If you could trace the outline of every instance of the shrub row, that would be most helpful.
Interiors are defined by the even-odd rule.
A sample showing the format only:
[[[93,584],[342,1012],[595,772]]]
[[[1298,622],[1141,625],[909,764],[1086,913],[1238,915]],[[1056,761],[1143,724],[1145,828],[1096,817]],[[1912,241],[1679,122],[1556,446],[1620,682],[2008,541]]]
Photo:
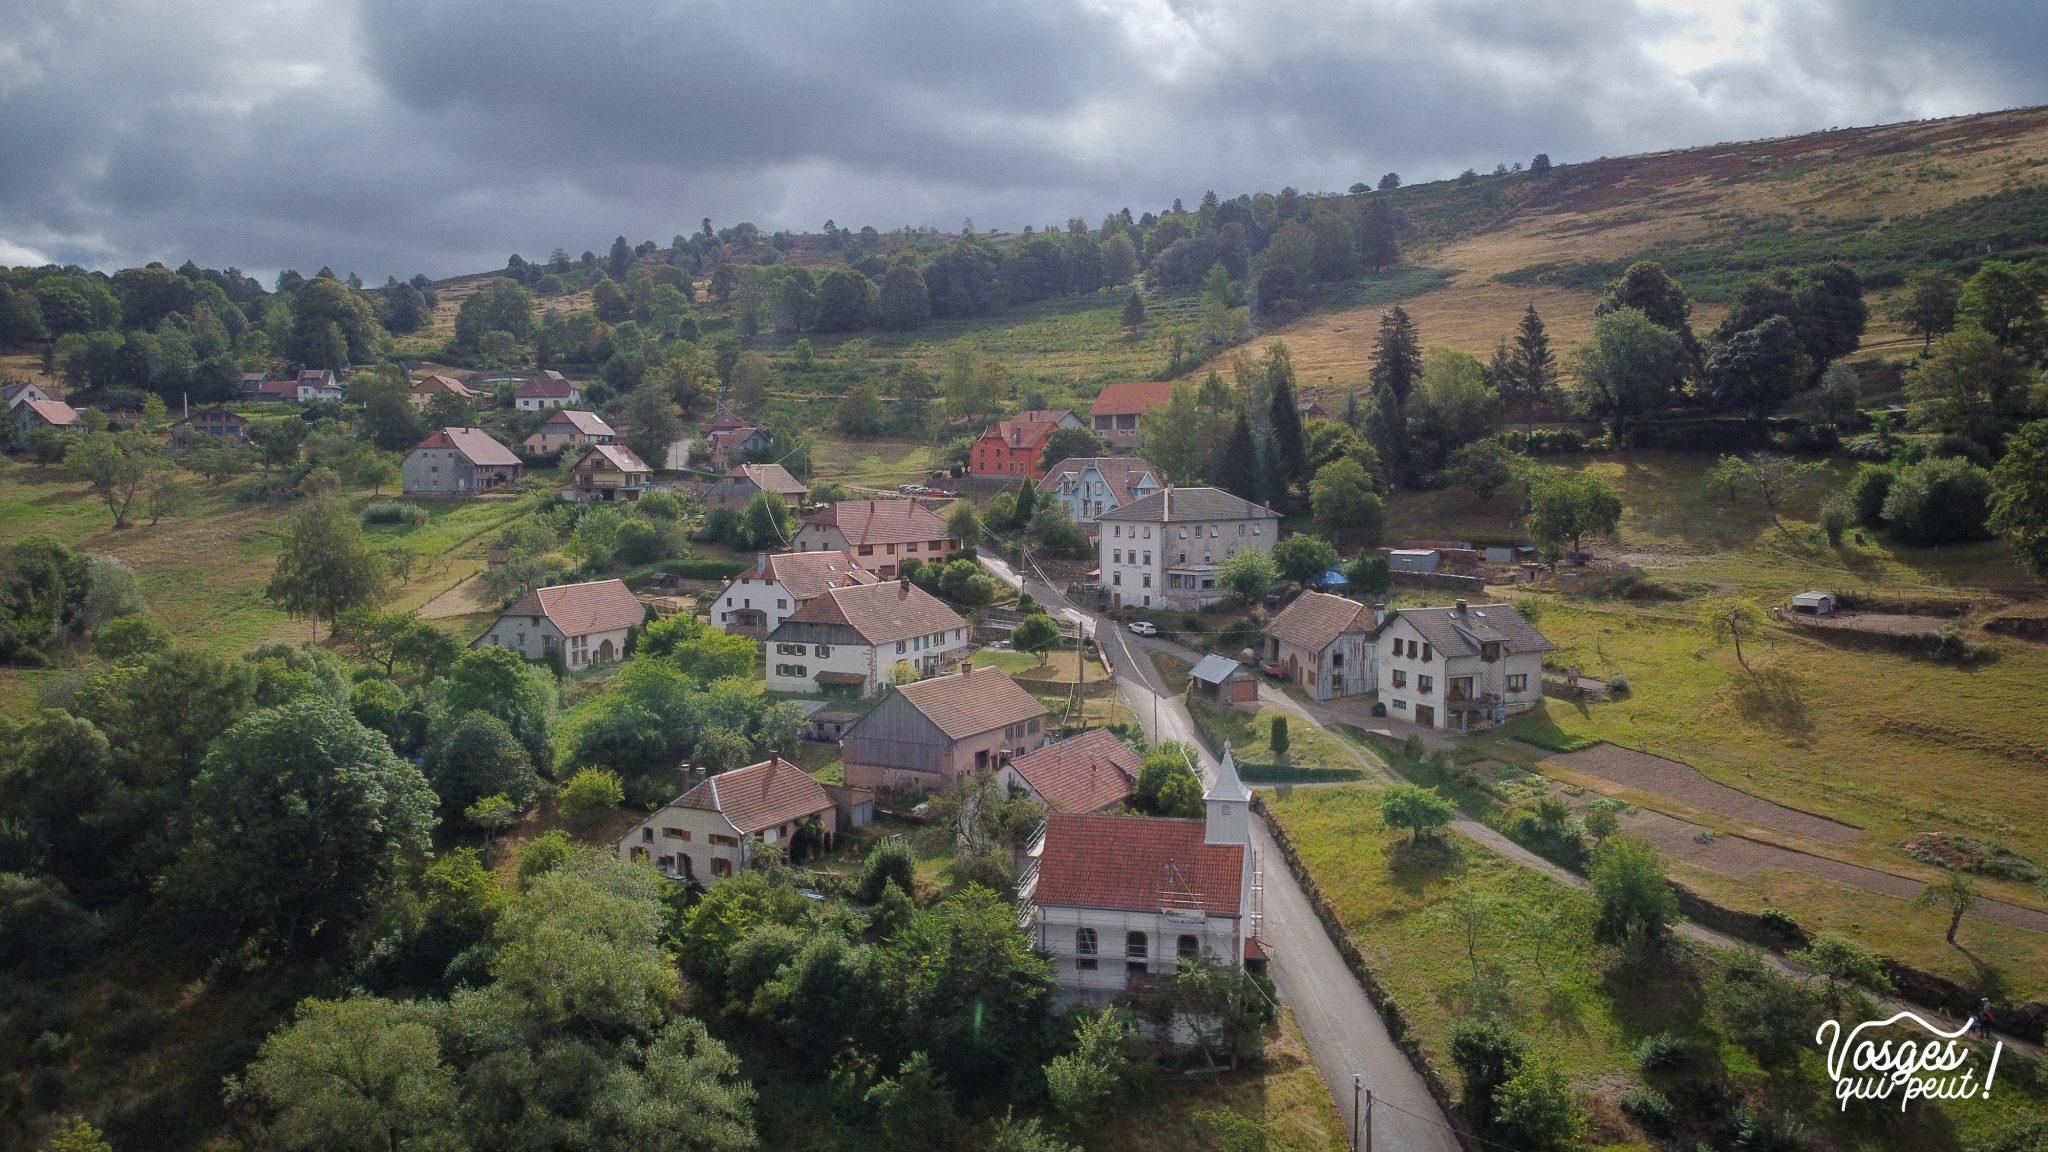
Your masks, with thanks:
[[[1356,768],[1342,768],[1313,765],[1265,763],[1246,761],[1234,761],[1240,778],[1248,783],[1283,784],[1312,783],[1331,783],[1360,780],[1364,778],[1363,770]]]

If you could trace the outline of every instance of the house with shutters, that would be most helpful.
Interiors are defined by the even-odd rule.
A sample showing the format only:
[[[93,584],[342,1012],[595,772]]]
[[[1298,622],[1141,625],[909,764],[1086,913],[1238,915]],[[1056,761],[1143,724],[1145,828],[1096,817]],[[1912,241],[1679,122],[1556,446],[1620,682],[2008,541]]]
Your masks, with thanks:
[[[829,589],[876,584],[880,578],[862,568],[845,552],[779,553],[756,553],[755,564],[725,585],[711,609],[711,622],[726,633],[762,639],[768,636],[796,611]]]
[[[1054,500],[1063,506],[1074,521],[1085,528],[1093,528],[1100,516],[1150,495],[1164,487],[1157,473],[1144,460],[1133,457],[1083,457],[1064,460],[1047,470],[1037,486],[1040,498]]]
[[[1104,386],[1091,407],[1090,419],[1093,432],[1114,450],[1133,450],[1140,442],[1143,418],[1152,411],[1165,405],[1171,397],[1173,381],[1114,383]]]
[[[555,409],[537,429],[522,441],[522,446],[530,455],[544,455],[563,448],[594,444],[612,444],[618,441],[616,430],[597,413],[568,409]]]
[[[1267,624],[1265,662],[1284,668],[1287,679],[1304,687],[1318,701],[1370,693],[1377,690],[1377,634],[1381,614],[1372,607],[1343,597],[1312,591],[1303,593]]]
[[[294,400],[302,405],[322,401],[341,401],[344,397],[344,392],[336,373],[327,369],[301,369],[292,383]]]
[[[797,551],[840,551],[852,553],[861,565],[887,580],[896,577],[901,559],[914,557],[926,562],[943,559],[962,544],[950,536],[943,520],[914,499],[838,501],[810,516],[799,529],[794,542]]]
[[[620,579],[607,580],[532,589],[506,610],[471,647],[498,646],[511,648],[528,660],[543,660],[559,652],[566,667],[573,671],[623,660],[629,633],[646,621],[645,608]]]
[[[1249,819],[1251,795],[1239,778],[1227,745],[1215,780],[1206,791],[1204,820],[1053,811],[1048,817],[1042,839],[1033,848],[1019,883],[1018,901],[1037,950],[1054,958],[1057,1003],[1099,1006],[1126,994],[1143,995],[1176,970],[1181,960],[1207,957],[1234,969],[1259,956],[1258,859],[1251,842]]]
[[[515,391],[515,407],[521,411],[539,411],[548,409],[572,407],[582,402],[583,396],[577,384],[556,370],[545,370],[523,381]]]
[[[1013,795],[1022,794],[1046,806],[1052,812],[1099,812],[1120,807],[1131,795],[1143,764],[1140,755],[1108,729],[1092,728],[1011,759],[1001,770],[997,780]]]
[[[1217,585],[1215,570],[1232,552],[1247,548],[1270,553],[1278,535],[1279,517],[1271,508],[1255,504],[1217,487],[1178,488],[1170,486],[1098,517],[1098,561],[1103,589],[1109,594],[1112,607],[1160,607],[1193,612],[1219,604],[1231,594]]]
[[[70,431],[81,427],[79,415],[69,404],[61,400],[24,397],[11,408],[10,415],[23,435],[44,427],[60,431]]]
[[[572,483],[562,494],[580,502],[635,502],[647,489],[654,471],[626,445],[614,443],[588,444],[571,468]]]
[[[435,430],[410,453],[402,464],[403,494],[410,496],[470,496],[511,484],[523,473],[523,460],[480,428],[448,428]]]
[[[761,491],[774,491],[792,508],[802,505],[808,495],[808,487],[779,464],[766,464],[742,464],[734,466],[709,488],[704,498],[708,510],[726,509],[739,513]]]
[[[970,446],[968,461],[969,474],[980,477],[1014,478],[1022,476],[1037,479],[1044,475],[1043,456],[1045,443],[1055,429],[1061,427],[1083,427],[1081,420],[1069,409],[1025,411],[991,426]]]
[[[808,694],[832,689],[856,696],[872,696],[896,681],[898,664],[908,664],[920,675],[934,675],[961,659],[971,648],[969,623],[938,598],[902,579],[827,588],[794,610],[764,639],[767,687],[772,691]]]
[[[1470,605],[1461,598],[1450,607],[1391,609],[1378,632],[1380,699],[1387,704],[1389,717],[1433,728],[1465,731],[1484,730],[1541,702],[1543,654],[1556,647],[1509,604]]]
[[[477,403],[481,397],[458,378],[442,374],[432,374],[414,383],[408,389],[409,399],[415,409],[424,410],[436,396],[447,395],[469,403]]]
[[[939,793],[982,771],[994,772],[1046,744],[1048,710],[999,669],[969,665],[954,673],[901,685],[843,733],[841,744],[846,783],[855,787]]]
[[[647,816],[616,842],[620,859],[650,864],[671,879],[706,887],[749,866],[758,847],[772,848],[799,865],[830,845],[838,830],[837,806],[832,795],[810,775],[779,757],[709,777]]]

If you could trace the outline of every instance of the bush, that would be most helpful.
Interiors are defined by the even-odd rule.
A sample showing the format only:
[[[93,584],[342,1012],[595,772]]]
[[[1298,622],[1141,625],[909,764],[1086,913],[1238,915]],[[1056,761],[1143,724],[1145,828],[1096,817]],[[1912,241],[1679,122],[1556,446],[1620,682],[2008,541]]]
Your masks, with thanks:
[[[563,812],[572,822],[585,825],[593,822],[602,814],[617,808],[624,800],[624,792],[618,776],[613,772],[591,768],[586,768],[576,773],[562,786],[560,800]]]
[[[1630,690],[1629,682],[1625,676],[1617,675],[1610,678],[1607,683],[1610,692],[1616,695],[1626,695]]]
[[[1666,1071],[1682,1067],[1689,1063],[1693,1054],[1692,1044],[1687,1038],[1670,1032],[1663,1032],[1649,1036],[1637,1045],[1634,1055],[1638,1068],[1645,1072]]]
[[[914,898],[916,893],[915,880],[916,856],[907,840],[897,836],[888,836],[879,841],[864,861],[858,883],[854,891],[854,899],[859,903],[871,905],[881,901],[886,886],[893,883],[906,896]]]
[[[430,517],[426,509],[420,505],[396,500],[386,500],[371,503],[365,506],[361,514],[361,522],[367,525],[418,525],[427,522]]]
[[[1883,505],[1883,517],[1901,540],[1934,546],[1988,538],[1985,522],[1991,489],[1991,475],[1983,468],[1956,458],[1930,458],[1901,470]]]
[[[1464,1086],[1461,1103],[1472,1118],[1488,1125],[1494,1114],[1496,1096],[1502,1086],[1523,1069],[1528,1053],[1528,1042],[1508,1024],[1495,1017],[1482,1021],[1464,1019],[1454,1026],[1449,1042],[1450,1059],[1458,1069]]]
[[[1888,468],[1865,464],[1859,467],[1849,484],[1846,495],[1857,523],[1869,528],[1881,528],[1884,523],[1884,508],[1897,474]]]
[[[1803,938],[1803,932],[1797,921],[1788,913],[1776,907],[1764,907],[1758,915],[1759,924],[1771,931],[1789,938]]]
[[[1646,1129],[1655,1134],[1667,1134],[1672,1128],[1674,1111],[1671,1102],[1663,1093],[1646,1086],[1636,1086],[1623,1093],[1619,1102],[1622,1109]]]

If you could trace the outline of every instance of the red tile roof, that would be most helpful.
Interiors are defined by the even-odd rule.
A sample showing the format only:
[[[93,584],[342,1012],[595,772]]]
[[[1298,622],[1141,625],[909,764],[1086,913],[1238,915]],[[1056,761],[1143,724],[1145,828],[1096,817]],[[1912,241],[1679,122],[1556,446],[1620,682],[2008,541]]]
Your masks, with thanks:
[[[751,835],[765,829],[808,818],[833,807],[832,799],[815,779],[777,756],[770,760],[712,776],[672,801],[671,805],[719,812],[743,835]]]
[[[1222,917],[1241,913],[1245,846],[1205,843],[1206,823],[1199,820],[1054,812],[1048,818],[1033,902],[1040,905],[1131,911],[1197,910]]]
[[[1115,383],[1104,386],[1091,407],[1091,416],[1116,415],[1140,415],[1166,403],[1171,396],[1173,381]]]
[[[21,401],[21,406],[26,407],[47,425],[53,427],[70,427],[78,424],[78,414],[71,406],[61,400],[47,400],[30,397]]]
[[[806,521],[806,526],[831,526],[837,528],[851,546],[939,540],[950,538],[944,522],[935,514],[913,500],[892,500],[838,501],[815,514]]]
[[[551,426],[567,424],[585,436],[616,436],[615,429],[596,413],[558,408],[553,411],[536,432],[546,432]]]
[[[867,644],[881,644],[926,634],[966,628],[968,623],[933,595],[905,581],[827,589],[798,608],[784,622],[838,624],[852,628]]]
[[[1268,635],[1309,651],[1320,652],[1345,631],[1372,632],[1377,625],[1369,606],[1343,597],[1310,591],[1302,594],[1271,621],[1266,628]]]
[[[593,454],[602,456],[612,467],[623,473],[644,473],[651,474],[653,470],[629,447],[621,444],[591,444],[577,460],[577,468]]]
[[[766,491],[774,491],[786,497],[801,498],[808,495],[808,487],[791,474],[781,464],[743,464],[736,466],[725,473],[724,479],[744,479],[752,482],[755,488]]]
[[[771,580],[783,587],[792,600],[802,604],[832,588],[878,584],[879,577],[862,569],[848,553],[839,550],[798,553],[760,554],[755,568],[741,574],[741,578]]]
[[[556,370],[547,370],[521,383],[515,395],[521,398],[566,398],[571,396],[575,389],[574,383]]]
[[[460,452],[473,464],[480,466],[516,466],[523,463],[515,453],[479,428],[442,428],[431,434],[418,445],[418,449],[441,448],[452,448]]]
[[[1094,728],[1014,759],[1011,766],[1055,812],[1095,812],[1124,801],[1131,793],[1143,763],[1137,753],[1107,729]]]
[[[461,381],[447,375],[435,374],[426,377],[414,384],[411,389],[412,393],[418,395],[429,395],[445,393],[468,399],[475,399],[476,393]]]
[[[950,738],[959,740],[1047,715],[1047,709],[1000,670],[990,667],[970,667],[955,673],[899,686],[897,691]]]
[[[545,616],[568,638],[624,629],[641,624],[645,618],[645,609],[621,580],[609,579],[585,583],[545,587],[531,591],[504,612],[504,616]]]
[[[984,431],[981,439],[994,438],[1013,451],[1038,451],[1057,425],[1048,422],[1014,419],[1000,421]]]
[[[1065,483],[1078,483],[1082,474],[1093,466],[1108,486],[1118,507],[1132,501],[1131,485],[1150,475],[1156,487],[1159,483],[1157,474],[1146,461],[1135,457],[1077,457],[1063,460],[1049,470],[1038,486],[1041,492],[1055,492]]]

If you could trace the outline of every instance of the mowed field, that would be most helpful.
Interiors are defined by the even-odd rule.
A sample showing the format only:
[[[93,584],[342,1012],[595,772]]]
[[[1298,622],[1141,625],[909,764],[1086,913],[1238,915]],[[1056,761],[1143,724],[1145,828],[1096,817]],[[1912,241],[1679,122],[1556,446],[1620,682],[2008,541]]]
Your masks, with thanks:
[[[270,639],[304,640],[310,636],[310,623],[293,619],[263,598],[293,505],[243,501],[237,494],[247,480],[214,487],[189,476],[200,496],[186,513],[149,526],[144,516],[117,532],[105,504],[84,484],[66,477],[61,469],[0,460],[0,521],[8,541],[44,534],[88,554],[115,556],[135,568],[153,615],[185,644],[225,655],[239,653]],[[404,547],[419,557],[407,582],[394,585],[390,606],[416,608],[476,572],[484,562],[484,536],[534,507],[530,499],[425,503],[431,519],[419,526],[375,526],[366,531],[382,547]],[[0,669],[0,714],[18,717],[34,709],[40,685],[71,673],[61,667],[41,670]],[[367,488],[344,493],[356,507],[373,498]]]

